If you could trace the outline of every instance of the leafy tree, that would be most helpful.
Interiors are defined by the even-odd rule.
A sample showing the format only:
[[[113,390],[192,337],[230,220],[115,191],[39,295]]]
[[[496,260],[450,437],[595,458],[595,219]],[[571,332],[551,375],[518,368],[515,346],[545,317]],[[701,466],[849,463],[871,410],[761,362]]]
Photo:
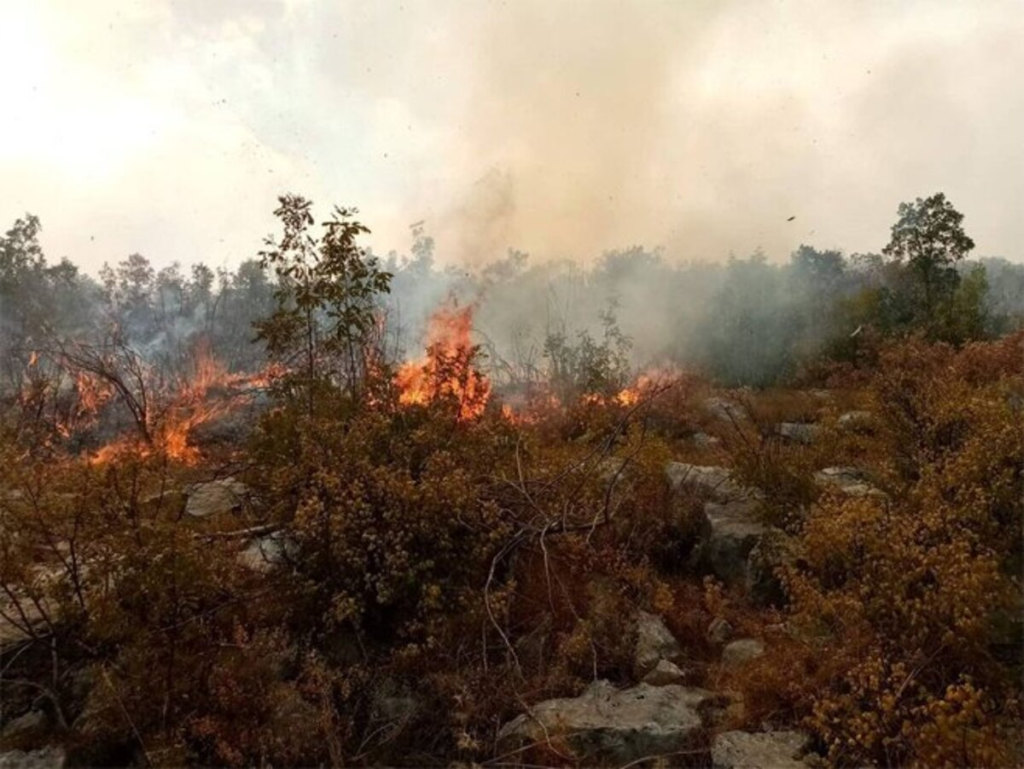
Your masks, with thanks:
[[[181,273],[180,265],[176,261],[169,266],[162,269],[157,273],[155,281],[155,288],[157,296],[157,303],[161,317],[161,322],[165,324],[174,316],[181,313],[184,305],[185,280]]]
[[[357,395],[366,372],[372,365],[370,345],[376,328],[377,296],[389,291],[391,274],[381,269],[377,261],[356,244],[356,238],[370,230],[354,219],[356,209],[336,207],[330,220],[323,223],[324,232],[318,239],[313,233],[312,202],[293,194],[279,198],[280,205],[276,212],[284,231],[280,241],[270,237],[266,240],[267,249],[260,253],[262,268],[273,268],[278,283],[274,295],[276,307],[270,316],[256,323],[258,338],[265,341],[269,354],[288,367],[297,364],[297,370],[286,380],[304,391],[309,411],[313,411],[315,390],[323,384],[340,384],[349,395]]]
[[[156,274],[148,259],[138,253],[132,254],[113,268],[105,263],[99,274],[103,285],[103,293],[109,316],[127,335],[146,338],[155,331],[156,312],[153,305],[154,291],[157,285]]]
[[[599,342],[586,330],[579,332],[575,344],[568,340],[564,331],[548,333],[544,346],[544,354],[549,364],[549,378],[556,393],[567,402],[582,394],[612,396],[627,385],[630,373],[629,354],[632,342],[619,328],[615,312],[616,306],[613,302],[600,316],[603,332]]]
[[[914,203],[901,203],[898,210],[898,219],[892,228],[890,241],[883,250],[883,254],[897,264],[907,267],[904,276],[908,278],[898,299],[907,304],[914,326],[929,326],[939,306],[950,301],[959,283],[959,274],[955,266],[974,248],[974,241],[966,235],[962,227],[963,215],[955,209],[942,192],[925,199],[918,198]]]
[[[213,270],[203,263],[194,264],[191,270],[191,279],[188,284],[188,303],[193,313],[197,312],[199,308],[203,307],[203,319],[208,329],[212,323],[213,289],[215,276]]]
[[[85,286],[75,267],[65,259],[56,265],[48,265],[38,238],[41,227],[38,217],[27,215],[15,223],[0,239],[0,364],[6,385],[17,390],[39,347],[53,333],[85,324],[91,297],[81,295]]]

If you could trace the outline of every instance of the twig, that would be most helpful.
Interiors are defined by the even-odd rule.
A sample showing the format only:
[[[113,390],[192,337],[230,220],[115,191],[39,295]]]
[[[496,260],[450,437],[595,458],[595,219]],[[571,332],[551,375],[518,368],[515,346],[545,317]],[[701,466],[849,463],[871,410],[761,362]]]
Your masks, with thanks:
[[[492,558],[488,576],[484,589],[484,605],[491,623],[502,639],[515,665],[517,672],[522,675],[521,665],[517,655],[507,635],[495,617],[490,604],[490,587],[493,581],[498,561],[522,542],[522,532],[519,532]]]
[[[244,529],[222,532],[194,533],[193,537],[197,539],[245,539],[274,533],[284,528],[285,524],[275,523],[264,524]]]
[[[100,670],[105,682],[117,700],[121,710],[134,734],[139,744],[147,765],[151,766],[152,762],[146,749],[145,744],[119,693],[113,685],[104,665]]]

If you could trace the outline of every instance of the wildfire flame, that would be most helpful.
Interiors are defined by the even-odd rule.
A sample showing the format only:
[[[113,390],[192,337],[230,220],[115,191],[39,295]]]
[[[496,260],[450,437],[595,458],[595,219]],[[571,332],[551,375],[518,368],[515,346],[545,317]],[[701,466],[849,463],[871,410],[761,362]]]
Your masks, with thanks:
[[[155,450],[161,451],[173,460],[192,465],[200,459],[199,449],[190,442],[190,435],[195,428],[238,407],[253,390],[266,386],[280,372],[271,369],[255,374],[231,374],[221,362],[211,353],[207,344],[201,342],[195,349],[192,375],[171,393],[166,407],[150,418],[151,446],[123,438],[106,445],[90,457],[92,463],[107,463],[122,452],[131,452],[138,456],[147,456]],[[98,393],[86,385],[93,381],[86,376],[79,379],[79,396],[81,404],[97,410],[111,394],[102,390]],[[213,395],[215,389],[223,389],[224,393]]]
[[[673,381],[677,380],[681,374],[678,370],[661,368],[652,368],[638,375],[633,383],[612,395],[597,393],[585,393],[579,397],[578,403],[588,406],[609,407],[631,407],[663,390]],[[530,424],[541,420],[544,414],[559,410],[567,405],[551,392],[535,394],[517,408],[507,403],[502,406],[501,415],[508,421],[520,424]]]
[[[460,309],[444,307],[435,312],[429,322],[427,352],[425,358],[402,365],[394,378],[399,391],[399,402],[404,405],[425,405],[440,399],[452,399],[458,404],[458,419],[463,420],[477,418],[484,412],[491,390],[490,381],[472,365],[476,350],[471,340],[473,306]]]

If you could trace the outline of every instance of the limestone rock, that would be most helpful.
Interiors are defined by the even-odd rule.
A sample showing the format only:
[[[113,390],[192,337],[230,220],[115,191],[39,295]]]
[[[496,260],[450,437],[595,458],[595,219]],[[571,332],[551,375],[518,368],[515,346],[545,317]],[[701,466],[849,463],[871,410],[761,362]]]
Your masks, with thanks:
[[[657,687],[644,684],[620,691],[606,681],[596,681],[578,697],[543,701],[504,726],[499,732],[499,742],[521,745],[542,741],[549,736],[564,735],[570,747],[582,762],[589,765],[599,762],[622,764],[648,757],[671,753],[695,747],[704,726],[703,712],[717,700],[712,693],[701,689],[672,685]]]
[[[710,571],[727,583],[740,584],[745,581],[748,556],[760,540],[765,530],[759,514],[759,503],[747,501],[735,501],[727,503],[708,502],[703,509],[708,522],[706,539],[701,546],[701,560]]]
[[[637,634],[634,658],[634,667],[637,678],[642,677],[655,668],[660,661],[681,662],[683,656],[682,649],[678,641],[665,625],[661,617],[644,611],[639,611],[637,617]]]
[[[57,747],[48,747],[40,749],[27,751],[14,750],[0,753],[0,769],[63,769],[66,761],[66,754],[63,748]]]
[[[703,401],[703,406],[705,410],[717,419],[726,422],[738,422],[746,418],[746,411],[740,404],[725,398],[716,396],[707,398]]]
[[[733,667],[741,665],[763,655],[765,650],[763,642],[757,639],[749,638],[735,640],[724,647],[722,654],[722,664],[727,667]]]
[[[733,628],[729,622],[723,618],[718,617],[714,619],[710,624],[707,631],[707,638],[710,643],[721,645],[729,641],[733,633]]]
[[[785,422],[777,425],[776,431],[779,436],[791,442],[806,445],[812,444],[819,436],[821,432],[821,426],[812,423],[800,422]]]
[[[825,468],[815,473],[814,480],[820,487],[838,490],[844,494],[857,497],[868,496],[887,499],[888,495],[867,481],[867,473],[859,468],[848,466],[834,466]]]
[[[49,730],[50,726],[49,720],[44,712],[37,710],[32,710],[8,722],[0,732],[0,739],[7,745],[23,746],[33,744],[38,745]]]
[[[692,435],[691,440],[696,447],[702,449],[710,449],[719,446],[721,442],[719,438],[704,432],[698,432]]]
[[[721,504],[738,501],[758,501],[763,497],[760,491],[743,485],[735,479],[729,469],[717,466],[703,466],[671,461],[666,468],[666,474],[673,489],[678,491],[688,486],[693,487],[707,493],[710,499]]]
[[[869,428],[874,418],[874,413],[864,410],[855,410],[846,412],[840,415],[837,420],[837,425],[840,429],[850,431],[857,431]]]
[[[767,527],[762,536],[748,554],[745,577],[748,594],[755,603],[765,606],[770,605],[782,606],[786,601],[786,596],[777,573],[781,567],[793,567],[801,562],[802,551],[799,539],[775,527]]]
[[[680,669],[677,665],[667,660],[662,659],[658,662],[656,666],[643,677],[643,682],[652,686],[663,686],[684,683],[686,677],[684,671]]]
[[[234,513],[240,511],[248,504],[249,496],[249,489],[245,484],[231,477],[195,484],[187,489],[187,501],[185,509],[186,514],[195,517],[207,517],[213,515]]]
[[[806,733],[795,731],[774,731],[759,733],[749,733],[738,731],[730,731],[718,735],[712,745],[712,769],[806,769],[807,765],[800,757],[810,744],[810,738]]]
[[[289,558],[295,556],[296,543],[283,532],[275,532],[266,536],[254,538],[238,555],[239,564],[258,572],[268,572],[272,567],[288,562]]]

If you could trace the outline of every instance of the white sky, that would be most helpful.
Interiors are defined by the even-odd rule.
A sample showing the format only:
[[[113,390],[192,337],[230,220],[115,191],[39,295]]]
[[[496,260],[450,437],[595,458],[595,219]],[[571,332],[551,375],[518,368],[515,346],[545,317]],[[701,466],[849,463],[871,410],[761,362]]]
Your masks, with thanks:
[[[423,218],[447,261],[490,260],[512,246],[543,256],[591,257],[605,249],[643,243],[680,258],[718,259],[763,247],[772,259],[783,259],[801,242],[853,251],[880,250],[900,202],[943,190],[961,212],[978,253],[1024,261],[1024,2],[673,1],[504,2],[337,2],[333,0],[0,0],[0,228],[28,211],[41,216],[48,257],[67,256],[90,271],[138,250],[160,267],[174,260],[230,266],[255,253],[271,230],[277,194],[294,191],[315,200],[322,215],[332,203],[359,206],[376,251],[408,250],[408,225]]]

